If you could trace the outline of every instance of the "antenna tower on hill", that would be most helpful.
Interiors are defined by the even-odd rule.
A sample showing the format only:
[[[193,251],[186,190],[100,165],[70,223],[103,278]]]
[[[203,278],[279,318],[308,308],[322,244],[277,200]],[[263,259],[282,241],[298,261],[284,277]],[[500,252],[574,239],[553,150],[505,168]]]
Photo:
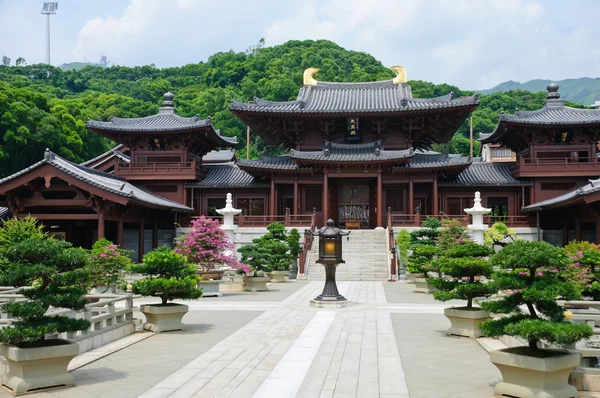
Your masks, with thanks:
[[[46,26],[46,36],[47,40],[46,47],[46,64],[50,65],[50,15],[55,15],[58,8],[58,2],[45,2],[42,9],[41,14],[46,15],[47,19]]]

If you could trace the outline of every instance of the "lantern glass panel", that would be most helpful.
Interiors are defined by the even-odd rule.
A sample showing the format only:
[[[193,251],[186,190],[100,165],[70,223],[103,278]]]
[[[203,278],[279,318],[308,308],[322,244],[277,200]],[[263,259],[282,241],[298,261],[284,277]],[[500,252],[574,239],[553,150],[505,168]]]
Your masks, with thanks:
[[[335,240],[330,240],[328,239],[324,241],[324,253],[322,253],[326,256],[335,256],[336,254],[336,244]]]

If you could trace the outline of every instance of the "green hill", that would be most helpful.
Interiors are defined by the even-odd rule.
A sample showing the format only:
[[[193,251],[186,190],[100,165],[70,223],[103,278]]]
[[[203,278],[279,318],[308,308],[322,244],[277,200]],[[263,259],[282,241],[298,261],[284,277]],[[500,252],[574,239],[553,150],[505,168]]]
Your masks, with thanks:
[[[79,70],[87,66],[97,66],[99,65],[95,63],[85,62],[73,62],[69,63],[66,63],[59,66],[60,69],[64,71],[75,70]]]
[[[560,86],[561,98],[584,105],[591,105],[596,101],[600,100],[600,78],[592,78],[584,77],[585,78],[559,80],[555,82]],[[490,94],[498,92],[504,92],[512,90],[525,90],[533,92],[542,91],[546,91],[546,86],[553,80],[536,79],[523,83],[512,81],[504,82],[490,89],[477,91],[482,94]]]

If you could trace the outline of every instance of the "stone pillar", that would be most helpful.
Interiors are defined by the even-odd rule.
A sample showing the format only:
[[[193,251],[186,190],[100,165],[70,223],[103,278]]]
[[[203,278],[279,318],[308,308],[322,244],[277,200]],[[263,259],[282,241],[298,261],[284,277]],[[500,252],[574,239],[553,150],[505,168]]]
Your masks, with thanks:
[[[97,237],[98,241],[99,240],[105,237],[105,217],[103,212],[99,212],[98,215]]]
[[[382,180],[382,170],[380,169],[378,170],[377,179],[377,225],[376,229],[383,229],[383,214],[384,212],[383,207],[383,203]]]
[[[329,203],[328,176],[328,170],[324,168],[323,172],[324,176],[323,183],[322,205],[323,225],[326,225],[329,218]]]
[[[238,226],[234,224],[234,216],[239,215],[242,211],[241,209],[237,209],[233,208],[232,203],[232,194],[227,192],[226,200],[226,204],[225,208],[221,209],[217,209],[216,211],[223,216],[223,223],[220,228],[225,232],[231,242],[234,243],[235,232],[238,230]]]
[[[484,231],[488,229],[488,225],[483,224],[483,216],[489,214],[492,209],[488,208],[483,208],[481,205],[481,199],[480,192],[475,192],[474,206],[468,209],[464,209],[464,211],[472,216],[472,223],[468,225],[468,228],[471,232],[472,238],[476,243],[483,244],[483,235]]]

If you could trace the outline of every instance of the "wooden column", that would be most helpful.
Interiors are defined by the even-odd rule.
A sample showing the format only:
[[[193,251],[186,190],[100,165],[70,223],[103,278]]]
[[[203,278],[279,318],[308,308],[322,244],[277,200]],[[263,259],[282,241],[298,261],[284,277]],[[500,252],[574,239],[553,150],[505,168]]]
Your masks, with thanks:
[[[414,215],[414,187],[413,180],[411,177],[409,180],[408,201],[408,210],[407,214],[412,215],[410,216]]]
[[[582,239],[582,231],[580,218],[579,214],[576,209],[575,218],[575,224],[576,240],[581,241]]]
[[[567,245],[568,241],[568,232],[567,219],[563,220],[563,246]]]
[[[152,248],[154,249],[158,247],[158,224],[157,220],[154,220],[153,227],[152,244]]]
[[[328,170],[324,168],[323,173],[324,177],[323,182],[322,205],[323,221],[323,225],[326,225],[326,223],[329,218],[329,200],[328,177]]]
[[[383,207],[383,203],[382,180],[382,170],[380,169],[378,170],[377,179],[377,227],[379,228],[383,228],[383,215],[384,211]]]
[[[117,245],[121,248],[123,247],[124,233],[124,224],[122,219],[120,219],[117,224]]]
[[[98,226],[97,230],[98,234],[97,235],[97,239],[99,240],[105,237],[105,219],[104,212],[99,212],[98,215]]]
[[[270,200],[269,205],[270,205],[269,209],[269,213],[271,218],[271,221],[274,221],[275,211],[275,183],[273,177],[271,177],[271,181]]]
[[[142,219],[139,226],[139,235],[138,240],[139,238],[138,247],[138,262],[140,262],[141,264],[144,254],[144,220]]]
[[[437,216],[439,212],[438,205],[438,186],[437,177],[435,174],[433,178],[432,200],[432,211],[434,216]]]
[[[600,216],[596,216],[596,244],[600,244]]]
[[[299,188],[298,179],[295,179],[294,181],[293,206],[292,215],[298,214],[300,213],[299,208]]]

